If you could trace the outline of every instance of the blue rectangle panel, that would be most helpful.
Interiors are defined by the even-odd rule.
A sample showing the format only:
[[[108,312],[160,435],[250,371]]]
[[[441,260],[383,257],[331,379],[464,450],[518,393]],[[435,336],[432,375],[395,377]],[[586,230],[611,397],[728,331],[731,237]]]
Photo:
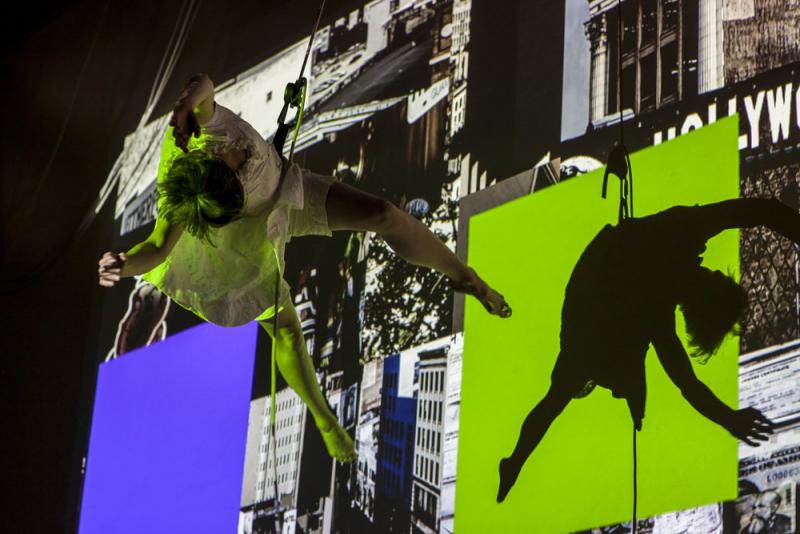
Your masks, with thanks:
[[[225,328],[204,324],[171,336],[163,341],[127,354],[99,367],[80,519],[80,534],[228,533],[237,530],[257,330],[256,322],[237,328]]]

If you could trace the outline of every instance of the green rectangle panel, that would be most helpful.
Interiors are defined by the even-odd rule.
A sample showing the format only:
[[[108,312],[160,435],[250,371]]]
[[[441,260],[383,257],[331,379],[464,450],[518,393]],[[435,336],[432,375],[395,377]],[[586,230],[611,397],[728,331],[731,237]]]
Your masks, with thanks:
[[[573,400],[553,424],[525,465],[515,486],[501,505],[494,502],[499,482],[498,461],[512,452],[525,416],[546,393],[559,348],[560,319],[565,287],[574,266],[584,248],[604,225],[617,222],[619,180],[610,177],[608,199],[601,198],[602,168],[474,216],[469,223],[469,262],[487,282],[504,294],[515,312],[509,320],[488,315],[476,300],[468,299],[465,315],[465,340],[455,516],[456,533],[491,532],[567,532],[631,520],[632,506],[632,424],[626,403],[599,386],[586,398]],[[737,497],[737,442],[728,432],[695,412],[665,374],[651,347],[646,358],[647,403],[643,429],[638,436],[640,518]],[[738,123],[733,117],[633,155],[636,216],[652,214],[676,205],[704,204],[739,196]],[[705,366],[693,361],[696,374],[725,404],[736,407],[738,338],[730,336]],[[702,265],[739,277],[739,232],[731,229],[709,240]],[[682,316],[676,312],[679,336],[686,343]]]

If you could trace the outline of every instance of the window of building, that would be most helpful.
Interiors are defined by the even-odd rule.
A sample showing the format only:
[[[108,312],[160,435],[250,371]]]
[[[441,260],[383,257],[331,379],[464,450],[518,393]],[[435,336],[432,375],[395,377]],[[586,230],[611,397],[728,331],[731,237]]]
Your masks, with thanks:
[[[662,7],[663,12],[662,21],[662,31],[665,33],[678,30],[679,12],[680,0],[663,0]]]
[[[657,60],[655,52],[652,51],[640,59],[640,97],[639,101],[640,111],[643,112],[654,110],[656,107],[656,85],[657,77],[656,68]]]
[[[641,45],[643,48],[655,44],[657,34],[658,12],[658,0],[640,0],[641,34]]]
[[[623,59],[622,72],[622,92],[621,90],[622,106],[623,109],[634,109],[636,100],[635,98],[636,72],[637,64],[636,66],[635,58],[630,57],[626,59]],[[618,112],[620,110],[615,106],[614,111]]]
[[[620,108],[633,110],[636,114],[653,110],[682,99],[683,89],[694,90],[697,86],[697,22],[698,0],[622,0],[622,28],[619,27],[618,14],[616,6],[593,18],[587,26],[593,56],[592,69],[592,118],[596,119],[619,112]],[[620,52],[618,41],[621,32],[622,43]],[[622,71],[619,75],[620,53]],[[618,81],[622,77],[621,92]]]
[[[623,26],[622,43],[623,55],[628,54],[635,50],[637,39],[638,5],[638,0],[622,0],[622,11],[621,15]],[[607,13],[608,18],[617,19],[618,15],[616,9]]]

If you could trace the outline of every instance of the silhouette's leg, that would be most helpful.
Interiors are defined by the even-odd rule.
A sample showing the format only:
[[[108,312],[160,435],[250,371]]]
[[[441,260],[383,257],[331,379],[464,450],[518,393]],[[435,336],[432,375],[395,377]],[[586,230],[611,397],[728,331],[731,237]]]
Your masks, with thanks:
[[[523,423],[516,446],[510,457],[501,460],[499,465],[500,481],[497,497],[497,502],[502,502],[514,484],[524,463],[542,439],[551,424],[567,405],[578,389],[554,382],[545,396],[530,412]]]

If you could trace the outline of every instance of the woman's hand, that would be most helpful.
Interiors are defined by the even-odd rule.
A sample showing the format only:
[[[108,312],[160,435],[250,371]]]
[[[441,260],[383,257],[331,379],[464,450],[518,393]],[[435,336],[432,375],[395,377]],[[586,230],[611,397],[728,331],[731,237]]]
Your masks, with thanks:
[[[120,253],[106,252],[98,262],[99,284],[105,287],[112,287],[122,278],[122,269],[127,259],[126,253]]]
[[[730,419],[725,426],[730,433],[739,439],[751,446],[756,447],[760,445],[759,441],[766,441],[774,430],[774,423],[770,420],[760,411],[751,407],[735,411]]]
[[[198,138],[201,132],[200,127],[200,123],[191,106],[185,102],[179,101],[174,110],[169,124],[173,127],[173,135],[175,139],[175,144],[186,153],[188,153],[188,144],[191,134]]]

